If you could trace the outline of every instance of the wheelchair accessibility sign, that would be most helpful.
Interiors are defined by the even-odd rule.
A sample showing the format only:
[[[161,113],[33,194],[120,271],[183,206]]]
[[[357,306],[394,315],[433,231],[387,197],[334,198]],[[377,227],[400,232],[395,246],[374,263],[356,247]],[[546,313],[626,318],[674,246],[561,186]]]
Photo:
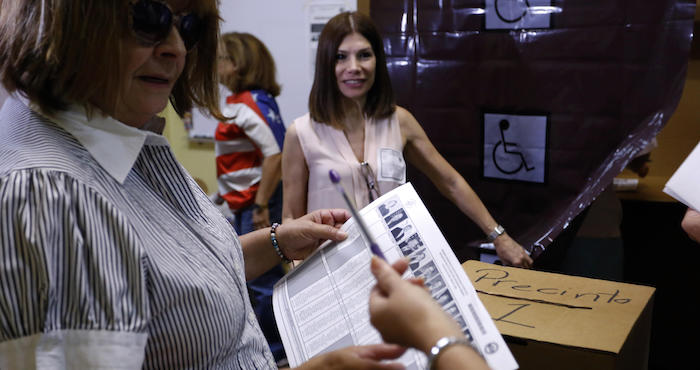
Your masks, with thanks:
[[[484,113],[483,118],[484,147],[483,158],[483,173],[484,177],[540,183],[545,183],[547,170],[546,166],[547,152],[548,117],[544,115],[515,115],[492,113]]]
[[[485,29],[539,29],[551,27],[551,14],[560,12],[561,8],[551,6],[551,0],[485,0]]]

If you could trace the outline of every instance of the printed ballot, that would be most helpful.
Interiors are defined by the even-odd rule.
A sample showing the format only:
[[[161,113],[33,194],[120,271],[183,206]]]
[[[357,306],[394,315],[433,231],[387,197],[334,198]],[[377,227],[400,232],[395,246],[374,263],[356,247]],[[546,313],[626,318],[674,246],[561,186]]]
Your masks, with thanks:
[[[700,192],[698,186],[700,183],[700,141],[693,150],[667,182],[663,191],[692,209],[700,210]]]
[[[376,282],[369,269],[371,256],[370,243],[362,234],[354,218],[342,226],[349,236],[341,243],[326,243],[301,264],[292,270],[275,285],[273,296],[274,313],[290,365],[294,367],[316,355],[353,345],[381,343],[381,335],[370,324],[368,306],[370,291]],[[458,322],[474,348],[484,357],[492,369],[516,369],[518,365],[453,252],[411,184],[397,188],[374,201],[359,212],[373,238],[390,263],[404,256],[411,260],[406,276],[423,277],[427,288],[446,312]],[[427,359],[422,352],[411,349],[398,360],[409,369],[426,369]]]

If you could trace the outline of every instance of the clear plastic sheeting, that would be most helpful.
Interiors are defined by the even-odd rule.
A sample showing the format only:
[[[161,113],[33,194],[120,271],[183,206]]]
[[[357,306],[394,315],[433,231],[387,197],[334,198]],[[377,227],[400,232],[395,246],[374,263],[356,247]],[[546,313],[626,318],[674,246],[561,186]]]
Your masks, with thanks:
[[[537,257],[556,237],[620,173],[629,161],[660,131],[675,110],[683,90],[692,35],[695,1],[664,1],[642,2],[611,0],[569,1],[531,0],[418,0],[410,1],[371,1],[371,13],[383,36],[388,65],[398,102],[414,114],[442,155],[465,177],[497,220],[507,228],[507,232]],[[429,179],[409,168],[409,177],[461,260],[474,257],[469,247],[484,239],[483,232],[435,190]]]

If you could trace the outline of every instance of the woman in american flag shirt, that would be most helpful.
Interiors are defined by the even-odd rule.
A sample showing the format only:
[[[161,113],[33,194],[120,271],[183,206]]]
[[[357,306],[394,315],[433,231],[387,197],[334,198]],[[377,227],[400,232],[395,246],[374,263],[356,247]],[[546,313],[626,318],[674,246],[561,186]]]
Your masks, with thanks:
[[[281,88],[276,79],[275,62],[265,45],[256,37],[248,33],[233,32],[222,34],[217,66],[220,80],[231,92],[222,111],[230,119],[219,122],[215,135],[216,162],[219,190],[218,195],[225,201],[236,217],[234,225],[239,235],[264,227],[268,227],[274,222],[280,222],[282,202],[281,169],[281,152],[286,130],[275,97],[280,94]]]

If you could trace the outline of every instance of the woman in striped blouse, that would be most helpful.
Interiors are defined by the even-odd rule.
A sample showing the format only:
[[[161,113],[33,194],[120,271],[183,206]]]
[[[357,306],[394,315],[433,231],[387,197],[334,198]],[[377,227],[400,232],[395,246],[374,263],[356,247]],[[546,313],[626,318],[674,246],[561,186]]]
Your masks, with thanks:
[[[238,239],[231,227],[175,159],[165,139],[157,132],[163,123],[154,118],[170,100],[179,112],[189,109],[193,102],[210,109],[219,118],[215,71],[219,16],[215,0],[84,0],[0,1],[0,82],[12,94],[0,111],[0,340],[0,369],[181,368],[271,368],[276,367],[249,303],[245,281],[271,268],[283,256],[301,260],[324,239],[344,239],[337,226],[349,217],[345,210],[320,210],[277,228],[257,230]],[[399,356],[401,349],[395,346],[351,347],[316,357],[301,367],[389,368],[379,360]]]

